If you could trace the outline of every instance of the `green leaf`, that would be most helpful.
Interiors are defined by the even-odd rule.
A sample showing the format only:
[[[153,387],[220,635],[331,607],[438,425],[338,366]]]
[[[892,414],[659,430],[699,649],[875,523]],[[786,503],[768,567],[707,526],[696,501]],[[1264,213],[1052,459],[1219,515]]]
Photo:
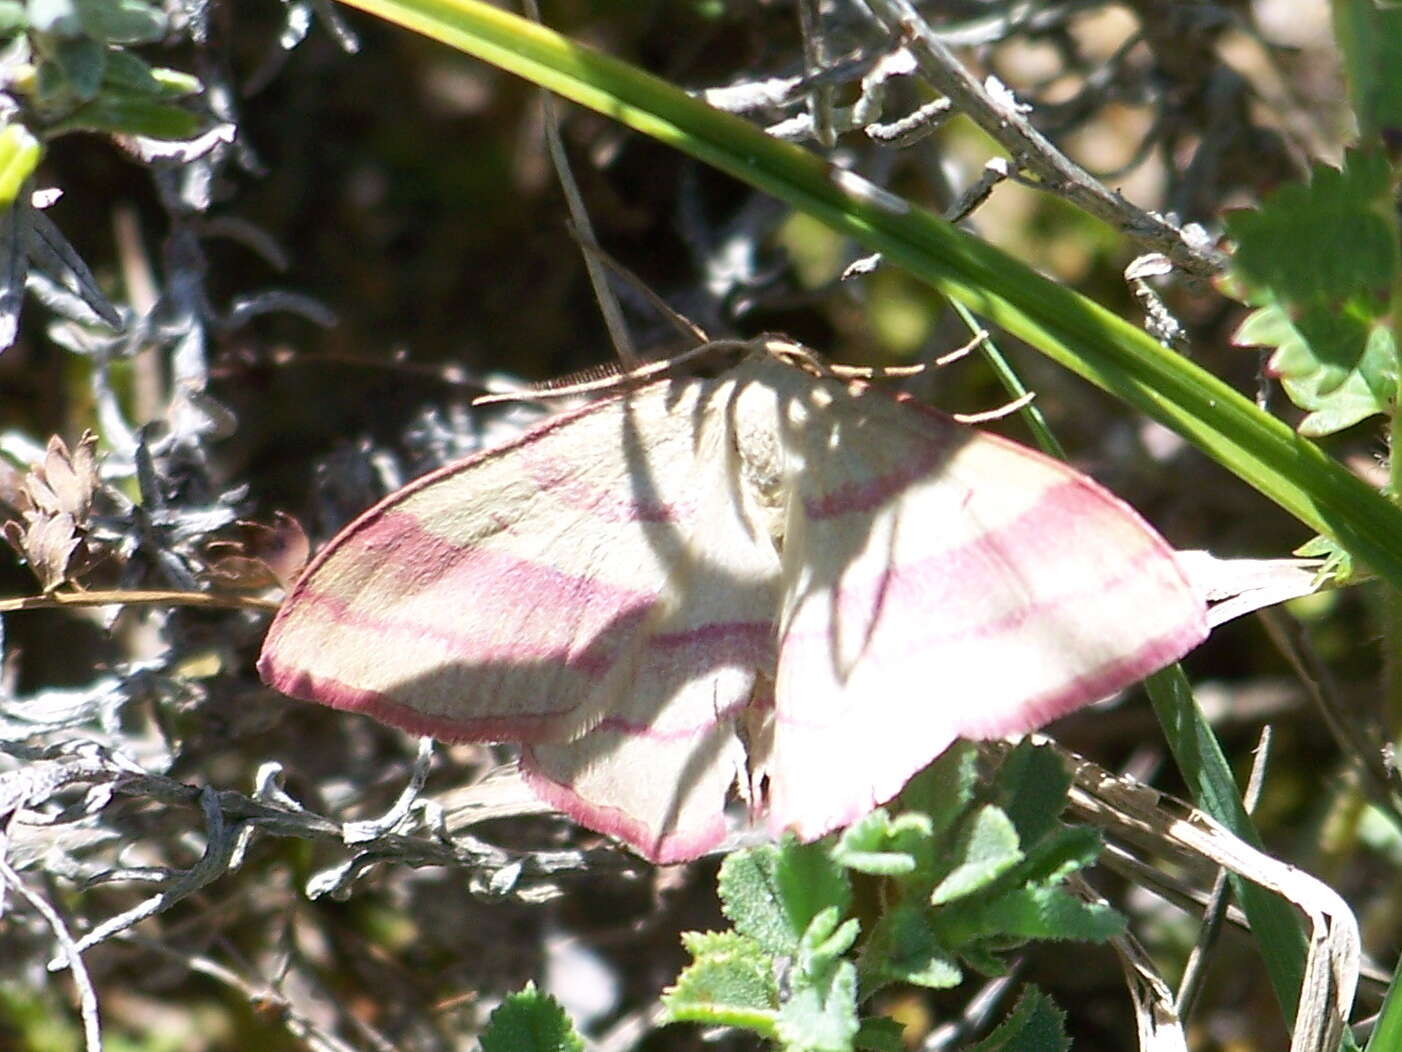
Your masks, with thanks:
[[[1352,309],[1329,310],[1321,306],[1308,306],[1294,322],[1279,305],[1267,305],[1252,312],[1234,334],[1233,342],[1242,346],[1275,346],[1267,369],[1280,379],[1291,401],[1309,413],[1298,428],[1302,434],[1319,436],[1333,433],[1377,413],[1389,411],[1396,397],[1397,370],[1395,341],[1386,320],[1367,317]]]
[[[1386,131],[1402,128],[1402,7],[1375,0],[1333,0],[1332,7],[1336,40],[1343,55],[1353,107],[1364,137],[1375,137]]]
[[[61,71],[64,84],[80,102],[95,98],[102,83],[107,55],[106,49],[98,42],[86,37],[76,37],[57,41],[50,55],[53,64]]]
[[[970,1048],[967,1052],[1064,1052],[1072,1046],[1064,1030],[1065,1015],[1056,1003],[1034,986],[1026,986],[1009,1016],[985,1039]]]
[[[978,775],[977,747],[968,742],[959,740],[932,763],[907,782],[899,797],[900,806],[924,814],[930,818],[932,835],[936,835],[951,827],[972,801]]]
[[[903,982],[935,989],[953,988],[963,980],[963,973],[956,958],[944,945],[931,923],[931,912],[915,903],[903,903],[888,910],[880,917],[862,951],[860,963],[861,988],[867,995],[890,983]]]
[[[841,866],[875,876],[903,876],[916,871],[918,855],[927,856],[931,853],[928,844],[933,832],[930,818],[924,814],[906,813],[893,819],[884,808],[878,808],[845,829],[831,852],[832,859]]]
[[[0,130],[0,211],[12,205],[25,182],[37,167],[42,151],[38,142],[23,125],[11,124]]]
[[[1067,766],[1050,747],[1033,745],[1030,741],[1022,741],[1001,764],[996,776],[999,803],[1015,827],[1020,844],[1026,847],[1035,843],[1054,828],[1066,803],[1066,797],[1072,778]]]
[[[131,135],[140,135],[163,140],[179,141],[193,138],[201,129],[202,119],[195,114],[178,106],[150,101],[136,96],[120,95],[113,90],[76,109],[66,118],[51,125],[48,130],[51,136],[79,130]]]
[[[778,955],[790,955],[796,951],[800,932],[794,931],[781,902],[775,874],[780,848],[776,845],[762,845],[732,853],[723,861],[718,876],[718,892],[723,912],[739,932],[751,938],[768,952]]]
[[[1002,810],[992,805],[986,805],[977,811],[965,827],[956,850],[957,864],[935,888],[930,899],[932,905],[939,906],[967,896],[987,886],[1012,869],[1024,858],[1013,822]]]
[[[675,984],[662,995],[661,1001],[667,1021],[744,1027],[765,1036],[773,1036],[779,1000],[773,959],[753,940],[734,932],[701,933],[691,932],[683,935],[683,942],[695,961],[683,971]]]
[[[73,0],[84,32],[94,40],[116,44],[133,44],[152,43],[163,39],[169,27],[167,17],[159,8],[142,0]]]
[[[1274,347],[1268,369],[1280,379],[1290,399],[1308,413],[1299,430],[1310,437],[1331,434],[1379,412],[1392,412],[1397,386],[1397,350],[1388,314],[1389,292],[1399,272],[1399,253],[1394,222],[1385,210],[1391,208],[1391,173],[1384,155],[1352,150],[1346,156],[1343,169],[1317,166],[1310,183],[1289,185],[1275,192],[1259,210],[1234,212],[1227,220],[1228,230],[1239,240],[1233,274],[1255,308],[1233,337],[1237,345]]]
[[[832,906],[840,916],[850,903],[851,891],[847,876],[822,846],[801,844],[789,837],[781,845],[766,845],[733,853],[722,864],[717,884],[723,910],[738,931],[749,936],[772,954],[790,956],[798,952],[801,940],[817,915]]]
[[[1231,272],[1253,293],[1267,291],[1279,302],[1293,306],[1314,303],[1332,305],[1367,297],[1382,306],[1398,268],[1398,247],[1383,207],[1390,198],[1390,171],[1385,155],[1350,149],[1340,170],[1324,164],[1314,166],[1309,183],[1285,184],[1268,197],[1259,209],[1234,211],[1226,216],[1227,231],[1238,243]]]
[[[893,1019],[882,1017],[868,1017],[861,1020],[858,1031],[853,1042],[855,1048],[872,1052],[906,1052],[907,1046],[904,1040],[905,1026]]]
[[[197,93],[203,88],[198,79],[178,71],[162,68],[154,68],[136,54],[126,50],[114,50],[109,53],[103,81],[104,88],[115,89],[127,95],[171,101]]]
[[[531,982],[521,992],[508,996],[492,1014],[481,1037],[481,1052],[583,1052],[584,1044],[564,1010],[552,996],[538,992]]]
[[[779,1012],[776,1031],[785,1048],[803,1052],[850,1052],[858,1030],[856,969],[850,961],[838,961],[831,966],[805,976],[802,981],[796,981],[790,995]]]
[[[1016,872],[1017,881],[1026,884],[1040,884],[1048,886],[1061,883],[1067,876],[1095,863],[1103,848],[1103,841],[1097,830],[1084,826],[1063,826],[1025,852],[1026,859]]]
[[[958,909],[941,911],[935,915],[934,927],[946,944],[959,947],[962,954],[964,944],[991,938],[1000,938],[1102,941],[1125,930],[1125,919],[1108,905],[1084,902],[1059,887],[1033,887],[1012,889],[990,900],[963,904]]]
[[[1320,578],[1330,578],[1342,586],[1366,579],[1369,575],[1360,573],[1355,577],[1355,567],[1352,555],[1330,538],[1318,534],[1291,553],[1302,558],[1316,558],[1325,560],[1318,572]]]
[[[978,944],[970,944],[960,948],[959,957],[966,966],[984,976],[991,978],[1004,976],[1010,973],[1006,963],[989,948]]]
[[[182,71],[164,67],[153,67],[152,73],[160,87],[163,97],[170,99],[182,98],[198,94],[204,90],[204,85],[197,77]]]
[[[837,907],[828,907],[815,916],[800,942],[797,966],[801,969],[823,968],[852,948],[860,932],[860,923],[855,917],[841,923],[841,914]]]
[[[82,33],[81,20],[74,0],[28,0],[26,7],[27,20],[35,32],[60,37],[76,37]]]
[[[829,909],[839,916],[846,913],[852,898],[850,879],[840,865],[832,859],[829,848],[822,843],[802,844],[787,836],[781,844],[776,869],[776,881],[791,929],[797,933],[805,932],[820,913]]]

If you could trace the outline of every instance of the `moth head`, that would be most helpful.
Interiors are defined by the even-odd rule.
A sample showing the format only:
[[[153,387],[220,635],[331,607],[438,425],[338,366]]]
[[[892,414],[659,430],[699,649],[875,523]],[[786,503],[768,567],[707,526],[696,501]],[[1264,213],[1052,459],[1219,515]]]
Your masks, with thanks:
[[[747,346],[752,350],[767,355],[816,377],[829,378],[835,375],[828,363],[815,351],[784,337],[771,334],[764,334],[748,342]]]

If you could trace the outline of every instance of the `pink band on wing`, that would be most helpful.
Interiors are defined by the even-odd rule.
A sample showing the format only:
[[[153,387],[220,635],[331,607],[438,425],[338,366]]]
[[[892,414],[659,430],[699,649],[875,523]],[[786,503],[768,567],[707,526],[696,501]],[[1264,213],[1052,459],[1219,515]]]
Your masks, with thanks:
[[[552,728],[576,706],[557,708],[548,712],[515,711],[510,717],[490,717],[463,719],[428,714],[397,701],[379,692],[351,686],[329,677],[321,677],[300,669],[283,669],[274,658],[265,654],[259,663],[259,673],[268,685],[287,695],[312,701],[340,710],[364,714],[417,735],[425,735],[449,742],[526,742],[550,740]]]
[[[521,770],[527,785],[545,802],[586,826],[625,841],[655,864],[671,864],[694,859],[720,844],[727,833],[723,813],[718,811],[701,828],[660,833],[618,808],[585,800],[569,786],[553,779],[541,771],[529,747],[522,749]]]
[[[639,522],[674,523],[688,521],[694,516],[694,509],[677,506],[669,502],[638,499],[631,489],[622,491],[592,485],[582,479],[576,465],[541,456],[537,450],[526,446],[518,457],[525,470],[541,490],[568,507],[587,512],[594,517],[613,523]]]

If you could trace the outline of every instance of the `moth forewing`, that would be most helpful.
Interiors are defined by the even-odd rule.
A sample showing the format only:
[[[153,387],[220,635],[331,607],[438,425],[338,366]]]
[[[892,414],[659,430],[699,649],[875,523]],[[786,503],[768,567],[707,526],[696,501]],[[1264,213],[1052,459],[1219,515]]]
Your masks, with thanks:
[[[1022,731],[1120,688],[1181,655],[1205,635],[1203,602],[1185,582],[1169,548],[1133,511],[1084,476],[1013,443],[978,433],[866,384],[838,378],[808,351],[769,337],[714,379],[669,377],[621,387],[611,398],[553,418],[502,446],[427,476],[384,500],[331,541],[290,592],[267,637],[259,670],[281,691],[450,740],[521,741],[525,777],[550,804],[657,861],[681,861],[711,849],[726,836],[725,798],[738,779],[771,828],[817,837],[885,800],[956,738]]]

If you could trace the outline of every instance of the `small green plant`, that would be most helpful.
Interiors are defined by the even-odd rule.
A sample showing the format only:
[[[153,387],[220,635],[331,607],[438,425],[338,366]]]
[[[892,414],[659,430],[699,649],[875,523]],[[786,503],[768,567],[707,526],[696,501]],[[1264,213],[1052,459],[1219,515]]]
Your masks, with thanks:
[[[943,990],[960,984],[970,970],[988,976],[1004,973],[1003,955],[1032,939],[1103,940],[1124,930],[1123,918],[1107,906],[1084,902],[1063,886],[1067,877],[1095,860],[1102,844],[1095,831],[1058,822],[1070,779],[1064,766],[1049,750],[1023,744],[1002,763],[985,792],[978,793],[977,750],[961,742],[913,780],[892,807],[877,809],[836,837],[805,845],[794,840],[738,851],[725,860],[718,881],[723,910],[735,926],[729,931],[686,934],[683,941],[694,959],[663,998],[667,1019],[748,1029],[786,1049],[807,1052],[901,1048],[899,1025],[866,1010],[874,994],[896,983]],[[1032,1030],[1065,1043],[1055,1009],[1039,995],[1030,995],[989,1039],[988,1048],[1023,1047]],[[879,906],[868,915],[855,909],[854,883],[875,880]]]
[[[23,4],[8,0],[0,5],[0,34],[10,38],[6,56],[13,70],[9,85],[23,101],[28,121],[50,138],[68,131],[84,130],[176,140],[194,137],[204,122],[200,115],[179,104],[202,89],[198,79],[173,69],[155,67],[129,48],[163,41],[173,32],[169,17],[159,5],[140,0],[31,0]]]
[[[481,1037],[481,1052],[583,1052],[584,1044],[565,1011],[554,998],[537,990],[533,983],[527,983],[524,989],[505,998],[500,1006],[493,1012]]]

